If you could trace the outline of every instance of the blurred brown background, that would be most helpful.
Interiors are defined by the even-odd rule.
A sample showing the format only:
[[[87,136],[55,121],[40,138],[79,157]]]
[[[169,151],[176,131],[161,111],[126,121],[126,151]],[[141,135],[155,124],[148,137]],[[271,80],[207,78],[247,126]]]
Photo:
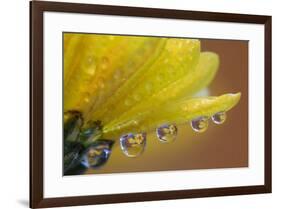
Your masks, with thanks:
[[[149,133],[146,148],[142,155],[136,158],[129,158],[124,155],[121,150],[118,141],[114,146],[111,156],[106,165],[98,170],[89,170],[85,173],[96,173],[139,172],[177,170],[200,169],[248,167],[248,41],[214,40],[205,39],[201,41],[202,51],[209,51],[216,52],[220,57],[220,66],[216,77],[209,87],[210,95],[215,96],[227,93],[232,93],[241,92],[242,96],[238,105],[227,113],[227,119],[225,123],[221,125],[216,125],[210,121],[208,130],[204,133],[195,133],[191,128],[189,123],[178,127],[178,136],[175,142],[168,144],[163,144],[159,142],[154,133]]]

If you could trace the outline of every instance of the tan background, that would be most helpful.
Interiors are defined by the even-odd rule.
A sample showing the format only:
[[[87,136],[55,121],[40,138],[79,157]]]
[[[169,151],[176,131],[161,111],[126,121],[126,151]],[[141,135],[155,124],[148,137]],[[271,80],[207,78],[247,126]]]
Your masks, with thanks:
[[[146,149],[142,155],[136,158],[129,158],[124,155],[121,150],[118,141],[114,146],[111,156],[106,165],[98,170],[89,170],[85,173],[105,173],[128,172],[162,171],[173,170],[202,169],[220,168],[248,167],[248,41],[212,40],[201,40],[202,51],[209,51],[216,52],[220,57],[220,67],[216,77],[209,87],[210,93],[213,96],[229,93],[241,92],[242,96],[238,105],[233,109],[227,113],[227,121],[222,125],[215,125],[210,121],[208,130],[204,133],[196,133],[191,130],[189,123],[178,127],[178,136],[176,141],[171,144],[163,144],[159,142],[154,133],[149,134]]]

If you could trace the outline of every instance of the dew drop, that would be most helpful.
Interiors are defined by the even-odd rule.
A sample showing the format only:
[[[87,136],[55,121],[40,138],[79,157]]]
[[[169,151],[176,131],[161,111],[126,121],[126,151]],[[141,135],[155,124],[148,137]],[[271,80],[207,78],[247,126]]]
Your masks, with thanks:
[[[96,71],[96,67],[94,66],[90,66],[92,67],[87,68],[87,73],[90,75],[94,75]]]
[[[125,103],[126,106],[131,106],[132,105],[132,101],[130,99],[126,99],[124,103]]]
[[[197,132],[201,133],[206,131],[208,127],[208,117],[203,116],[201,117],[196,118],[191,121],[191,126],[194,131]]]
[[[84,69],[85,67],[85,72],[90,75],[94,75],[96,71],[96,62],[94,57],[93,56],[89,56],[85,62]]]
[[[99,89],[100,87],[101,89],[105,88],[105,82],[103,77],[101,77],[98,82]]]
[[[85,102],[88,103],[90,102],[90,99],[87,95],[84,99]]]
[[[87,62],[85,63],[89,65],[94,64],[95,60],[94,56],[88,56],[86,61]]]
[[[98,140],[93,143],[93,144],[89,146],[83,155],[81,162],[81,164],[87,168],[98,168],[102,166],[107,162],[109,158],[111,153],[111,149],[113,144],[113,141],[109,140]]]
[[[216,124],[223,124],[226,120],[226,114],[223,110],[222,112],[219,112],[215,114],[211,117],[213,122]]]
[[[141,96],[138,94],[134,94],[133,96],[134,100],[138,102],[139,101],[141,100]]]
[[[115,72],[113,76],[115,80],[120,80],[122,76],[122,71],[118,69],[116,70],[115,71]]]
[[[146,83],[145,86],[145,88],[148,93],[152,91],[153,85],[150,83]]]
[[[156,76],[156,80],[159,82],[163,81],[165,77],[164,74],[160,73]]]
[[[139,121],[135,120],[133,120],[132,123],[133,126],[138,126],[139,125]]]
[[[140,155],[144,150],[146,143],[146,133],[142,133],[136,134],[128,133],[130,134],[123,135],[120,139],[120,145],[123,152],[126,156],[131,157],[136,157]]]
[[[109,58],[107,57],[103,57],[101,60],[101,68],[104,69],[108,67],[109,63]]]
[[[115,38],[115,36],[111,36],[113,35],[109,36],[108,35],[109,40],[114,40]]]
[[[177,133],[177,127],[173,124],[169,124],[171,125],[164,124],[166,125],[163,125],[157,128],[156,131],[157,136],[160,142],[166,143],[170,143],[174,141],[176,139]]]

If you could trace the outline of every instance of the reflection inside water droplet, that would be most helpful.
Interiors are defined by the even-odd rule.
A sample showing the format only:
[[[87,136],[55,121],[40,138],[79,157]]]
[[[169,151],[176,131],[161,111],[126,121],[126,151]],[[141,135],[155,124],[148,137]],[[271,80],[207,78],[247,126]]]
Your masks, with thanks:
[[[131,157],[136,157],[140,155],[144,150],[146,143],[146,133],[142,133],[136,134],[128,133],[130,134],[124,135],[120,138],[120,145],[123,152],[126,156]]]
[[[111,149],[113,144],[113,141],[109,140],[98,140],[90,146],[88,148],[83,155],[81,162],[81,164],[87,168],[98,168],[102,166],[106,163],[109,158],[111,153]]]
[[[206,131],[208,127],[208,117],[203,116],[201,117],[196,118],[191,121],[191,126],[194,131],[201,133]]]
[[[223,124],[226,120],[226,114],[223,110],[222,112],[219,112],[213,115],[212,117],[212,121],[216,124]]]
[[[176,139],[177,133],[177,127],[175,125],[171,124],[170,125],[164,124],[166,125],[163,125],[157,128],[156,131],[157,136],[160,142],[166,143],[170,143],[174,141]]]

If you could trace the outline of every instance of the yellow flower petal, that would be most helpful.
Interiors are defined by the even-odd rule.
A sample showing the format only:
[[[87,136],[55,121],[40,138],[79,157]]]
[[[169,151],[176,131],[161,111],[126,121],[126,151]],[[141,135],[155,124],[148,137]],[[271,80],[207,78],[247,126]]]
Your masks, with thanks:
[[[133,117],[128,118],[124,118],[116,123],[111,125],[106,125],[103,130],[104,137],[117,137],[121,134],[129,132],[137,132],[148,131],[152,130],[161,125],[167,123],[173,123],[180,124],[201,116],[211,117],[213,115],[218,112],[225,112],[231,109],[237,104],[240,99],[241,93],[237,93],[235,94],[225,94],[221,96],[217,97],[212,97],[185,99],[172,103],[167,103],[162,106],[157,106],[156,108],[150,109],[144,112],[140,112]]]
[[[209,84],[214,77],[217,71],[219,63],[219,58],[215,53],[209,52],[204,52],[200,54],[200,58],[195,70],[193,73],[188,73],[184,76],[179,78],[175,81],[159,92],[156,93],[149,98],[140,102],[129,110],[123,112],[125,113],[120,112],[118,117],[109,121],[109,124],[104,124],[110,126],[113,124],[117,124],[123,120],[127,120],[130,118],[134,118],[138,113],[159,108],[159,106],[165,103],[172,104],[177,100],[184,98],[186,98],[191,95],[195,93]],[[133,90],[130,92],[134,92]]]
[[[199,59],[200,51],[200,41],[189,39],[168,39],[166,44],[160,55],[151,65],[139,70],[122,85],[97,111],[92,114],[92,118],[100,120],[105,124],[117,117],[124,112],[129,110],[143,101],[150,101],[150,97],[160,91],[168,85],[186,75],[191,75],[194,71]]]

